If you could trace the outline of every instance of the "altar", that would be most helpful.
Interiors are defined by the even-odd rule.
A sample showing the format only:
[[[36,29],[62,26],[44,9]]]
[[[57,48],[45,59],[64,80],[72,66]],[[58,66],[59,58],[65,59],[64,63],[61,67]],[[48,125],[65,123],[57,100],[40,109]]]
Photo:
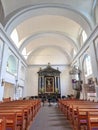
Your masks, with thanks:
[[[61,94],[60,79],[60,73],[61,73],[58,68],[56,69],[52,68],[50,64],[48,64],[46,68],[42,69],[41,67],[40,70],[38,72],[38,94],[41,95],[50,95],[48,94],[57,95],[55,94],[60,95]]]

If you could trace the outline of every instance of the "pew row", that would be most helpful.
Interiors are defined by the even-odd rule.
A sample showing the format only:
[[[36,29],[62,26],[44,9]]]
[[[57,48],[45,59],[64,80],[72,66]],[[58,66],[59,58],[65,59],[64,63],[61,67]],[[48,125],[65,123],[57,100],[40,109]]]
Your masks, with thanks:
[[[92,129],[92,128],[97,127],[97,128],[97,129],[94,129],[95,130],[98,130],[98,129],[97,125],[98,125],[98,121],[96,124],[96,118],[97,120],[98,116],[96,113],[95,115],[94,112],[97,113],[98,113],[98,103],[93,102],[89,101],[77,100],[61,100],[60,98],[58,105],[60,110],[64,113],[66,117],[69,121],[73,129],[73,130],[94,130]],[[92,123],[91,117],[92,116],[93,116],[93,121]],[[92,113],[93,113],[93,115],[91,114]]]
[[[4,102],[0,104],[0,129],[5,130],[8,128],[8,124],[7,122],[9,119],[9,122],[13,122],[9,124],[11,124],[11,130],[27,130],[29,125],[30,125],[30,122],[33,121],[37,113],[40,108],[41,105],[41,101],[39,100],[16,100],[18,101],[14,101]],[[9,114],[13,114],[13,116],[16,117],[11,120],[8,118]]]

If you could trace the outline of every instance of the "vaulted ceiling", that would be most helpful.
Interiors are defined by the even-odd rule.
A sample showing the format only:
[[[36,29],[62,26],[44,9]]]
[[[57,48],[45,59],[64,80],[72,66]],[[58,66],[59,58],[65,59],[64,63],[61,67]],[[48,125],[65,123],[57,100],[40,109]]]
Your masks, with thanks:
[[[88,37],[91,33],[98,22],[98,16],[97,18],[98,8],[98,1],[96,0],[1,0],[0,7],[1,18],[2,18],[1,22],[4,27],[4,28],[8,35],[12,38],[13,42],[19,51],[25,58],[27,62],[29,65],[33,64],[37,65],[38,64],[46,64],[49,62],[52,64],[70,64],[75,55],[79,50],[80,48],[84,43],[86,39],[86,37],[84,41],[83,39],[84,34]]]

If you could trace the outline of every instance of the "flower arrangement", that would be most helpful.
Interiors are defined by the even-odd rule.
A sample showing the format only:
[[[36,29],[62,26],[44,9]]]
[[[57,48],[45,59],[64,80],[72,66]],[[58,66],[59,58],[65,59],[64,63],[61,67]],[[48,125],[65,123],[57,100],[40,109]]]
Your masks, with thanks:
[[[45,92],[45,88],[43,87],[42,88],[41,87],[39,91],[41,92],[39,93],[44,93]]]
[[[59,89],[57,88],[55,88],[55,93],[58,93],[59,91]]]

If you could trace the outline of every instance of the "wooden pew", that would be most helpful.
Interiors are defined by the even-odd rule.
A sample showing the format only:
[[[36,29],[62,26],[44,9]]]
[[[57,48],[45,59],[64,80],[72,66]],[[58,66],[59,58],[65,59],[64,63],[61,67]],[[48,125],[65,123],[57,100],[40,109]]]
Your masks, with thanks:
[[[29,113],[30,115],[29,110],[28,108],[23,106],[19,106],[15,105],[16,106],[12,105],[14,106],[7,106],[9,107],[4,106],[0,106],[0,113],[4,111],[5,112],[11,112],[15,113],[16,111],[17,115],[17,120],[18,124],[16,125],[20,125],[20,126],[23,130],[25,126],[26,129],[26,126],[27,128],[30,122],[30,118],[28,117],[30,117]]]
[[[98,111],[90,112],[88,110],[87,114],[88,120],[88,130],[98,130]]]
[[[96,111],[98,114],[98,108],[84,108],[80,109],[82,108],[76,108],[78,109],[74,111],[72,118],[73,122],[73,126],[74,130],[81,130],[82,127],[85,127],[83,128],[89,130],[88,127],[88,118],[87,114],[88,112],[92,113]]]
[[[9,114],[7,113],[13,113],[13,116],[15,113],[17,117],[15,123],[16,121],[16,126],[19,127],[21,128],[19,129],[25,130],[26,129],[26,125],[24,115],[23,110],[16,109],[12,109],[8,110],[6,109],[2,109],[4,110],[0,110],[0,117],[4,112],[6,116],[5,117]]]
[[[89,111],[91,112],[98,111],[98,103],[96,103],[89,101],[66,101],[62,100],[64,101],[60,101],[59,106],[60,106],[60,110],[62,110],[62,112],[67,116],[67,119],[69,119],[71,124],[72,124],[73,128],[73,130],[81,130],[81,127],[83,127],[87,129],[88,130],[89,130],[88,126],[88,122],[87,113]],[[66,112],[64,113],[64,109]]]
[[[79,102],[76,104],[77,103],[69,105],[67,108],[67,119],[71,120],[70,119],[71,115],[72,117],[72,113],[73,109],[74,111],[78,108],[84,109],[87,108],[98,108],[98,103],[94,103],[90,102],[91,103],[87,102],[88,103],[84,102],[80,102],[79,104]]]
[[[69,118],[69,117],[68,113],[72,107],[73,105],[77,105],[91,103],[92,105],[92,102],[88,101],[81,100],[77,100],[73,99],[74,100],[70,99],[72,100],[67,99],[69,100],[59,100],[59,108],[67,117],[68,120]]]
[[[1,117],[3,118],[0,118],[0,130],[5,130],[5,117]]]
[[[5,113],[7,112],[3,112],[1,113],[0,114],[0,120],[2,120],[1,126],[2,130],[10,129],[13,130],[17,130],[17,125],[16,127],[17,121],[16,117],[17,119],[16,113],[11,112]]]
[[[6,113],[10,113],[13,112],[14,115],[16,112],[17,116],[17,121],[16,119],[17,123],[17,127],[18,126],[21,128],[18,130],[26,130],[29,125],[31,120],[33,120],[33,119],[38,111],[41,105],[39,104],[42,103],[38,100],[30,101],[31,100],[26,101],[22,100],[24,101],[16,101],[4,102],[0,104],[0,114],[4,113],[8,114]],[[2,123],[2,122],[0,123],[1,127],[3,126]]]
[[[7,102],[11,101],[11,97],[7,98],[3,98],[3,102]]]

